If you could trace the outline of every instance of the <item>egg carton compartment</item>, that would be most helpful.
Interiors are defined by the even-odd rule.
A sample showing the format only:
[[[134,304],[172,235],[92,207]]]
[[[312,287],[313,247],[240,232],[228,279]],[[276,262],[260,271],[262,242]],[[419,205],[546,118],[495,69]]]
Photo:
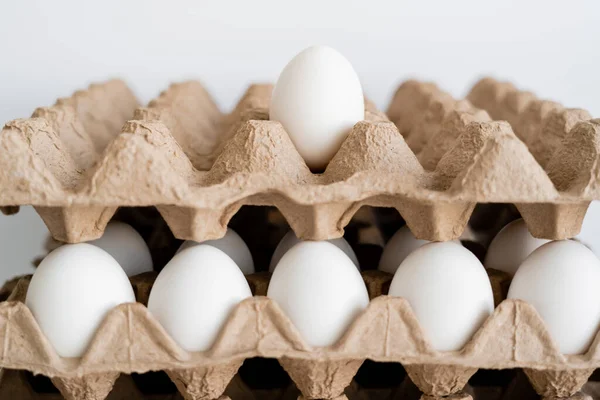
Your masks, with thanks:
[[[514,203],[534,236],[557,239],[575,236],[591,199],[600,199],[594,167],[598,147],[596,138],[600,125],[582,110],[566,110],[550,122],[524,107],[514,107],[512,102],[524,103],[518,91],[511,92],[495,81],[486,79],[475,85],[467,100],[455,100],[433,84],[409,81],[399,87],[388,110],[389,118],[366,101],[365,121],[357,123],[324,171],[310,171],[280,124],[268,120],[271,85],[252,85],[231,113],[222,113],[199,82],[176,83],[142,109],[122,81],[111,81],[76,93],[70,98],[60,100],[53,106],[36,110],[31,118],[8,122],[0,135],[0,205],[14,213],[14,206],[32,203],[57,240],[68,242],[87,241],[99,237],[119,206],[155,206],[177,238],[199,241],[223,237],[228,222],[243,205],[264,205],[277,207],[300,239],[327,239],[339,237],[355,212],[365,205],[397,209],[416,237],[429,240],[451,240],[461,235],[476,203]],[[538,142],[520,140],[507,122],[491,120],[489,114],[471,104],[490,109],[493,118],[508,118],[522,139],[535,130]],[[535,99],[529,102],[546,111],[546,103]],[[554,145],[536,145],[547,137]],[[525,116],[534,115],[533,122]]]
[[[482,371],[475,374],[465,388],[465,392],[469,393],[474,400],[538,400],[539,396],[534,391],[524,374],[513,371]],[[106,400],[184,400],[164,373],[148,373],[144,374],[120,375]],[[50,379],[40,375],[35,376],[26,371],[10,370],[3,370],[0,382],[0,398],[27,400],[63,400],[64,398],[53,384]],[[421,394],[417,387],[406,377],[402,375],[389,384],[380,378],[372,380],[363,386],[364,379],[358,376],[344,392],[349,400],[418,400]],[[233,400],[297,400],[299,392],[293,384],[285,387],[271,388],[258,388],[251,386],[238,374],[233,379],[226,389],[226,395]],[[584,387],[585,393],[595,399],[600,395],[598,382],[590,380]],[[381,374],[382,370],[375,368],[375,372]]]

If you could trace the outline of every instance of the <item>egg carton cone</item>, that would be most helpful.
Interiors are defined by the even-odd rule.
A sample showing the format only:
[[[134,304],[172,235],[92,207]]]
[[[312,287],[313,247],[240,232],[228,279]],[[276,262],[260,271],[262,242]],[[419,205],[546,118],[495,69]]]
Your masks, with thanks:
[[[69,397],[53,391],[40,391],[28,378],[25,371],[11,370],[3,369],[0,378],[0,398],[4,399],[27,400],[62,400]],[[126,375],[121,375],[106,398],[108,400],[181,400],[181,395],[165,395],[145,396],[138,388],[131,377]],[[94,398],[93,395],[87,395],[83,392],[80,397],[74,397],[79,399]],[[97,395],[96,398],[101,398]]]
[[[460,351],[438,352],[430,345],[407,301],[384,294],[393,275],[378,271],[364,271],[363,275],[371,300],[367,309],[358,316],[338,342],[331,346],[316,348],[307,344],[291,322],[274,301],[261,295],[260,290],[269,274],[255,274],[247,277],[255,296],[240,303],[232,312],[212,348],[204,352],[187,352],[176,343],[144,306],[157,273],[147,273],[131,278],[138,303],[121,304],[110,312],[98,329],[85,354],[79,358],[60,358],[48,341],[24,302],[30,277],[20,279],[5,302],[0,302],[0,368],[23,370],[49,377],[66,399],[105,399],[122,374],[165,371],[186,400],[226,399],[224,393],[244,360],[256,357],[275,358],[287,372],[301,393],[300,399],[346,399],[348,388],[364,360],[401,363],[412,381],[423,394],[422,400],[445,399],[473,399],[465,388],[469,379],[479,369],[505,369],[522,368],[542,399],[573,399],[588,398],[580,390],[595,369],[600,367],[600,334],[585,354],[573,356],[561,354],[534,308],[520,300],[503,300],[488,319]]]
[[[39,382],[33,382],[31,375],[24,371],[10,370],[3,370],[0,374],[0,398],[24,400],[64,400],[63,396],[58,392],[48,388],[46,383],[41,387]],[[539,396],[531,388],[527,380],[518,375],[506,386],[469,386],[465,389],[476,400],[508,400],[512,399],[527,400],[538,400]],[[354,381],[345,391],[349,400],[418,400],[421,396],[418,390],[410,380],[404,380],[400,385],[387,388],[363,388]],[[129,375],[121,375],[106,400],[183,400],[182,396],[177,393],[156,393],[150,392]],[[297,389],[291,387],[278,389],[252,389],[247,386],[240,377],[236,376],[227,389],[228,397],[234,400],[298,400]],[[585,387],[585,391],[594,399],[600,395],[598,382],[589,382]]]
[[[65,396],[54,387],[50,386],[43,376],[44,382],[40,381],[40,377],[35,377],[25,371],[3,369],[0,373],[0,399],[29,400],[64,400]],[[156,384],[149,384],[124,373],[116,381],[106,400],[183,400],[184,398],[179,392],[158,388]],[[295,388],[260,390],[252,389],[245,384],[240,377],[236,376],[229,385],[227,389],[227,396],[222,396],[221,399],[250,400],[297,400],[298,394]],[[349,388],[352,394],[359,389]],[[360,395],[372,392],[363,390]],[[153,379],[156,377],[152,376],[146,379]],[[380,396],[379,400],[386,400]],[[85,396],[77,398],[90,398]]]
[[[451,240],[462,234],[476,203],[514,203],[534,236],[557,240],[577,235],[590,200],[600,199],[596,167],[600,123],[583,110],[567,109],[488,78],[474,86],[467,100],[456,100],[432,84],[408,80],[398,88],[386,116],[366,100],[365,120],[357,123],[324,171],[310,171],[280,123],[268,120],[271,85],[251,85],[231,113],[222,113],[199,82],[176,83],[142,109],[126,84],[117,80],[93,86],[49,107],[37,109],[31,118],[8,122],[0,134],[0,206],[10,213],[19,205],[32,204],[56,239],[63,242],[80,242],[98,238],[119,207],[155,206],[177,238],[199,241],[223,237],[228,222],[244,204],[277,207],[299,238],[319,240],[341,237],[345,226],[362,206],[390,207],[397,209],[417,238],[432,240]]]

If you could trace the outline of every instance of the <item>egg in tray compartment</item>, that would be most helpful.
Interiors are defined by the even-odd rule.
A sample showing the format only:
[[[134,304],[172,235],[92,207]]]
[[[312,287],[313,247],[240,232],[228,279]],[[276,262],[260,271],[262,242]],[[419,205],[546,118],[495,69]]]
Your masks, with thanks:
[[[586,247],[574,241],[552,242],[539,248],[570,245],[557,253],[571,256],[557,257],[553,249],[536,253],[524,236],[501,252],[531,251],[523,259],[523,278],[517,268],[509,300],[505,300],[512,273],[485,268],[468,246],[478,235],[474,231],[462,242],[424,243],[407,232],[399,218],[392,218],[398,233],[385,244],[380,226],[386,214],[382,209],[363,207],[348,227],[346,237],[329,242],[304,242],[293,238],[279,211],[269,207],[245,207],[235,216],[224,239],[206,243],[184,243],[174,238],[158,214],[152,229],[137,209],[122,209],[119,215],[138,229],[119,221],[111,221],[103,239],[86,244],[64,245],[49,253],[32,278],[22,278],[11,291],[9,301],[0,305],[4,349],[3,366],[47,375],[66,398],[75,398],[87,390],[99,399],[108,394],[114,382],[118,391],[129,380],[118,375],[163,370],[186,399],[210,398],[252,392],[236,373],[246,359],[246,370],[263,357],[276,359],[305,398],[337,398],[344,393],[351,399],[369,392],[357,383],[367,370],[386,364],[389,371],[402,364],[413,392],[422,391],[432,398],[467,398],[477,392],[469,382],[478,369],[523,369],[541,396],[580,396],[579,390],[599,363],[593,341],[600,317],[591,307],[600,299],[582,298],[581,294],[593,295],[600,263]],[[173,255],[163,268],[158,264],[128,278],[124,267],[119,275],[117,257],[125,264],[153,252],[139,245],[139,236],[148,236],[140,226],[153,232],[156,243],[172,240]],[[549,293],[555,276],[546,277],[538,265],[554,265],[563,280],[572,280],[565,298],[577,298],[585,304],[562,304],[562,310],[548,309],[548,299],[534,297]],[[58,273],[53,285],[44,285],[38,294],[35,282],[49,267]],[[128,254],[113,254],[108,243],[115,239],[127,244]],[[288,247],[269,273],[270,259],[283,247]],[[514,220],[491,240],[503,242],[501,233],[522,221]],[[267,243],[269,256],[254,264],[255,254],[264,253]],[[65,281],[63,268],[81,269]],[[267,233],[260,242],[251,239],[256,230]],[[393,274],[384,270],[390,262],[400,265]],[[69,319],[80,308],[87,307],[87,314]],[[582,260],[575,271],[570,260]],[[238,263],[254,267],[246,272]],[[44,319],[35,316],[42,306]],[[576,321],[585,321],[586,326],[576,327]],[[527,303],[514,299],[527,296]],[[64,329],[74,323],[75,329]]]
[[[256,364],[276,360],[294,395],[304,399],[352,399],[351,391],[369,385],[364,376],[385,364],[403,374],[422,399],[472,399],[478,370],[521,370],[543,399],[586,397],[581,389],[600,362],[597,335],[600,325],[600,262],[594,253],[598,251],[595,165],[599,124],[585,112],[542,100],[513,86],[487,78],[476,84],[465,101],[455,99],[432,84],[408,80],[398,88],[386,115],[366,100],[352,66],[332,48],[312,47],[299,54],[284,69],[275,85],[252,85],[231,113],[223,114],[198,82],[176,83],[142,109],[122,81],[93,86],[49,107],[36,110],[32,118],[9,122],[0,136],[0,204],[13,213],[15,205],[33,204],[59,244],[39,264],[33,276],[14,281],[1,292],[9,300],[0,304],[1,367],[47,376],[66,399],[105,399],[121,375],[162,371],[186,399],[225,399]]]
[[[228,222],[243,205],[275,206],[280,210],[298,238],[316,240],[339,238],[354,213],[363,205],[396,208],[419,239],[447,241],[461,236],[477,203],[514,203],[534,236],[557,240],[576,236],[590,201],[598,199],[594,172],[599,124],[587,112],[544,101],[511,85],[485,78],[475,85],[466,99],[457,100],[433,84],[408,80],[397,89],[386,115],[365,99],[352,66],[333,49],[318,47],[301,52],[283,71],[275,87],[269,84],[251,85],[231,113],[223,113],[198,81],[174,84],[143,108],[121,80],[93,85],[49,107],[38,108],[30,118],[7,122],[0,136],[0,183],[3,188],[0,204],[6,212],[15,212],[14,206],[32,204],[57,240],[73,243],[97,239],[119,207],[155,206],[178,239],[203,241],[224,236]]]

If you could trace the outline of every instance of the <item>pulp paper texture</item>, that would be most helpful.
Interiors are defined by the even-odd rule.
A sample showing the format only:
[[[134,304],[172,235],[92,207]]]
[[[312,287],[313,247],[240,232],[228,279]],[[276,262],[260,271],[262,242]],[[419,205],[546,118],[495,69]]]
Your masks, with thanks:
[[[323,173],[311,173],[280,124],[267,119],[271,85],[252,85],[232,113],[222,114],[200,84],[192,82],[173,85],[145,108],[137,108],[136,100],[124,83],[115,81],[93,86],[51,107],[37,109],[32,118],[9,122],[0,134],[0,207],[33,204],[56,239],[70,243],[97,239],[119,206],[155,205],[177,238],[201,241],[224,236],[227,223],[242,205],[271,205],[277,207],[300,238],[317,240],[340,237],[353,214],[363,205],[397,208],[416,237],[431,240],[453,240],[461,235],[477,202],[507,202],[516,204],[534,236],[555,239],[573,237],[578,231],[590,200],[600,198],[596,165],[600,124],[584,111],[568,109],[538,99],[507,84],[484,79],[474,87],[467,100],[455,100],[434,85],[408,81],[397,90],[386,117],[367,101],[366,120],[357,124]],[[474,106],[485,108],[495,117],[507,118],[509,122],[490,120],[490,114]]]
[[[397,208],[417,238],[448,241],[461,235],[477,202],[514,202],[534,236],[556,239],[576,235],[590,200],[599,198],[597,165],[599,123],[582,110],[566,109],[557,104],[542,101],[510,85],[484,78],[473,89],[466,100],[455,100],[432,84],[409,81],[399,87],[386,116],[367,102],[366,119],[355,126],[323,174],[310,172],[280,124],[267,119],[271,85],[252,85],[232,113],[222,114],[200,84],[193,82],[173,85],[143,109],[123,82],[113,81],[78,92],[50,107],[37,109],[31,118],[9,122],[0,133],[0,204],[12,212],[17,205],[33,204],[58,241],[77,242],[98,238],[119,207],[155,205],[176,238],[202,240],[223,237],[228,221],[244,205],[271,205],[278,208],[299,237],[309,240],[339,237],[352,217],[363,205]],[[371,271],[363,273],[372,301],[336,345],[325,348],[310,348],[274,302],[260,295],[244,301],[234,310],[211,351],[188,354],[174,342],[144,306],[154,277],[150,274],[133,279],[138,303],[121,305],[110,312],[83,358],[63,359],[58,356],[21,300],[26,292],[26,277],[3,292],[9,301],[0,303],[0,366],[48,375],[67,398],[103,399],[121,373],[165,370],[186,399],[218,399],[244,359],[255,357],[277,358],[306,398],[340,399],[364,359],[401,362],[426,399],[471,397],[462,389],[476,369],[523,368],[537,391],[548,399],[581,396],[577,392],[600,362],[600,339],[596,338],[586,355],[561,356],[535,309],[522,301],[504,300],[462,351],[439,353],[430,346],[406,300],[383,296],[391,276]],[[490,272],[497,302],[502,301],[506,288],[506,275]],[[255,292],[265,294],[269,275],[259,274],[248,278]]]
[[[2,375],[2,383],[0,387],[0,398],[26,400],[64,400],[63,396],[58,393],[38,392],[39,384],[30,382],[30,379],[24,371],[5,370]],[[539,396],[531,388],[525,376],[519,373],[511,381],[508,387],[480,384],[467,386],[464,391],[470,394],[474,399],[489,400],[504,400],[508,399],[529,400],[539,400]],[[354,382],[344,391],[350,400],[418,400],[420,396],[419,390],[411,383],[409,379],[405,379],[402,384],[392,388],[364,388]],[[298,392],[295,387],[291,386],[278,389],[252,389],[247,386],[242,379],[236,376],[227,388],[227,394],[231,400],[298,400]],[[121,375],[106,400],[183,400],[181,396],[173,392],[149,395],[144,386],[145,382],[127,375]],[[595,399],[600,397],[600,384],[596,382],[588,382],[584,387],[586,393]]]
[[[27,276],[19,280],[7,302],[0,303],[0,346],[5,349],[1,366],[12,369],[24,369],[52,377],[61,390],[92,390],[107,394],[120,373],[145,372],[151,370],[165,370],[178,386],[182,393],[190,398],[218,398],[235,374],[244,359],[255,357],[277,358],[303,393],[311,398],[329,399],[342,394],[365,359],[400,362],[404,365],[410,377],[421,390],[434,396],[446,396],[460,391],[478,368],[495,369],[522,367],[541,391],[550,393],[559,389],[563,396],[575,394],[600,364],[600,339],[596,339],[588,352],[581,356],[565,356],[560,354],[536,311],[523,301],[505,299],[462,351],[441,353],[431,348],[406,300],[382,295],[392,276],[381,271],[364,271],[363,275],[372,299],[368,308],[350,327],[339,342],[327,348],[313,348],[305,343],[291,322],[271,299],[259,296],[244,301],[234,310],[212,349],[201,353],[189,353],[180,348],[153,317],[142,303],[147,300],[156,273],[146,273],[131,279],[139,303],[121,305],[111,311],[99,329],[86,354],[80,359],[63,359],[58,356],[23,302],[29,280]],[[263,273],[248,276],[251,287],[256,291],[270,275]]]

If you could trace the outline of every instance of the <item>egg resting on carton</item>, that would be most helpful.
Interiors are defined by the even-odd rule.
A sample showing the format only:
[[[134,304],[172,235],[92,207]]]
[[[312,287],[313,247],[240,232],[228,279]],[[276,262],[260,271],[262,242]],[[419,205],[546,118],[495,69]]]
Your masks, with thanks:
[[[416,149],[425,141],[417,157],[391,123],[367,103],[367,121],[357,124],[323,175],[313,175],[307,169],[279,125],[266,121],[269,86],[254,86],[230,115],[222,116],[202,87],[195,83],[175,85],[148,106],[135,112],[136,121],[127,122],[118,138],[119,126],[127,119],[126,112],[106,112],[112,107],[135,108],[135,101],[123,84],[117,81],[93,87],[36,114],[37,118],[9,123],[0,136],[0,182],[5,189],[0,205],[34,204],[56,237],[69,241],[82,241],[98,236],[118,205],[156,205],[177,237],[199,241],[224,235],[226,223],[242,204],[277,205],[300,238],[334,238],[362,204],[397,207],[417,238],[449,239],[459,235],[476,201],[516,202],[533,234],[555,238],[572,236],[583,217],[588,200],[595,198],[595,179],[588,179],[595,161],[598,122],[593,120],[559,127],[558,132],[565,137],[544,169],[507,123],[485,121],[485,115],[471,110],[481,121],[458,118],[452,122],[460,127],[446,134],[436,128],[438,115],[446,116],[444,107],[463,108],[434,86],[411,81],[398,90],[389,112],[411,106],[416,110],[401,122],[409,127],[407,139],[421,131],[427,139],[412,138],[409,143]],[[430,395],[441,396],[454,392],[478,368],[525,367],[537,390],[547,396],[567,396],[575,393],[597,363],[596,341],[584,356],[566,357],[559,353],[533,308],[519,301],[505,301],[461,352],[437,354],[425,341],[406,301],[382,297],[375,300],[337,344],[321,353],[307,347],[286,319],[267,299],[255,298],[242,303],[234,313],[221,338],[208,354],[185,355],[159,328],[140,303],[116,308],[106,320],[87,354],[78,364],[66,363],[53,353],[23,305],[5,302],[0,308],[3,320],[23,335],[7,335],[5,366],[25,368],[82,386],[90,383],[73,376],[120,373],[166,368],[185,393],[196,390],[208,363],[236,359],[212,371],[223,377],[234,370],[239,357],[256,355],[277,357],[307,397],[337,397],[363,358],[403,362],[416,384]],[[423,154],[432,138],[445,139],[442,154],[432,170]],[[75,125],[87,146],[82,154],[64,143]],[[267,328],[240,343],[241,332],[259,322],[276,330],[275,335]],[[494,93],[502,84],[486,79],[470,93]],[[494,97],[492,104],[500,109],[513,107],[508,95]],[[82,112],[88,108],[100,110],[94,119]],[[424,97],[402,95],[407,88]],[[194,113],[186,111],[186,102],[195,104]],[[326,375],[329,385],[314,382]],[[521,96],[515,88],[510,98]],[[62,124],[67,115],[73,123]],[[92,139],[100,131],[102,140]],[[212,379],[217,387],[223,381]]]
[[[114,309],[100,327],[89,349],[82,359],[62,359],[57,357],[26,307],[20,302],[0,302],[0,323],[5,333],[0,339],[7,350],[2,365],[8,368],[23,368],[50,376],[53,380],[70,382],[77,376],[97,375],[118,377],[118,373],[144,372],[150,370],[166,370],[185,395],[200,389],[194,384],[206,385],[201,376],[213,382],[204,389],[217,398],[244,359],[257,356],[278,358],[303,393],[310,398],[334,398],[343,391],[364,359],[402,362],[417,385],[432,395],[441,396],[453,393],[461,388],[478,368],[543,367],[563,371],[558,380],[561,393],[576,392],[596,366],[600,365],[595,342],[585,356],[561,356],[534,309],[521,301],[505,300],[461,351],[444,353],[436,352],[426,340],[406,299],[378,296],[391,275],[376,271],[364,271],[363,276],[373,298],[366,311],[357,318],[339,342],[318,351],[308,346],[276,304],[267,298],[255,297],[242,302],[233,312],[213,347],[208,352],[188,353],[178,347],[141,303],[123,305]],[[131,278],[138,296],[143,299],[151,288],[144,276]],[[26,278],[19,283],[10,300],[16,300],[26,292],[28,282]]]
[[[354,124],[364,119],[364,97],[360,81],[350,62],[334,49],[326,46],[312,46],[297,54],[283,69],[275,85],[269,108],[269,119],[281,122],[298,152],[312,170],[322,170],[337,151]]]
[[[534,236],[557,239],[576,235],[589,200],[599,197],[593,172],[599,123],[583,112],[561,109],[559,123],[551,125],[551,135],[566,138],[554,146],[535,150],[517,137],[508,123],[491,121],[486,113],[473,107],[468,101],[456,101],[433,85],[410,81],[399,87],[388,113],[405,134],[406,142],[389,120],[366,101],[365,121],[357,123],[323,174],[312,174],[278,122],[266,121],[271,85],[253,85],[230,114],[222,114],[203,88],[196,81],[173,85],[145,108],[134,111],[136,100],[121,81],[112,81],[59,101],[55,106],[36,110],[33,118],[8,122],[0,137],[0,185],[5,189],[0,198],[1,206],[33,204],[57,239],[71,243],[98,238],[117,207],[155,205],[177,238],[203,241],[224,236],[228,220],[244,205],[273,205],[279,209],[300,239],[330,239],[341,236],[352,215],[363,205],[394,207],[398,209],[416,238],[430,240],[451,240],[461,235],[476,202],[511,202],[517,205]],[[503,97],[492,108],[486,101],[501,83],[483,79],[473,90],[468,99],[494,110],[505,107]],[[542,166],[537,161],[545,151],[554,153]],[[518,98],[521,92],[515,89],[510,93]]]

